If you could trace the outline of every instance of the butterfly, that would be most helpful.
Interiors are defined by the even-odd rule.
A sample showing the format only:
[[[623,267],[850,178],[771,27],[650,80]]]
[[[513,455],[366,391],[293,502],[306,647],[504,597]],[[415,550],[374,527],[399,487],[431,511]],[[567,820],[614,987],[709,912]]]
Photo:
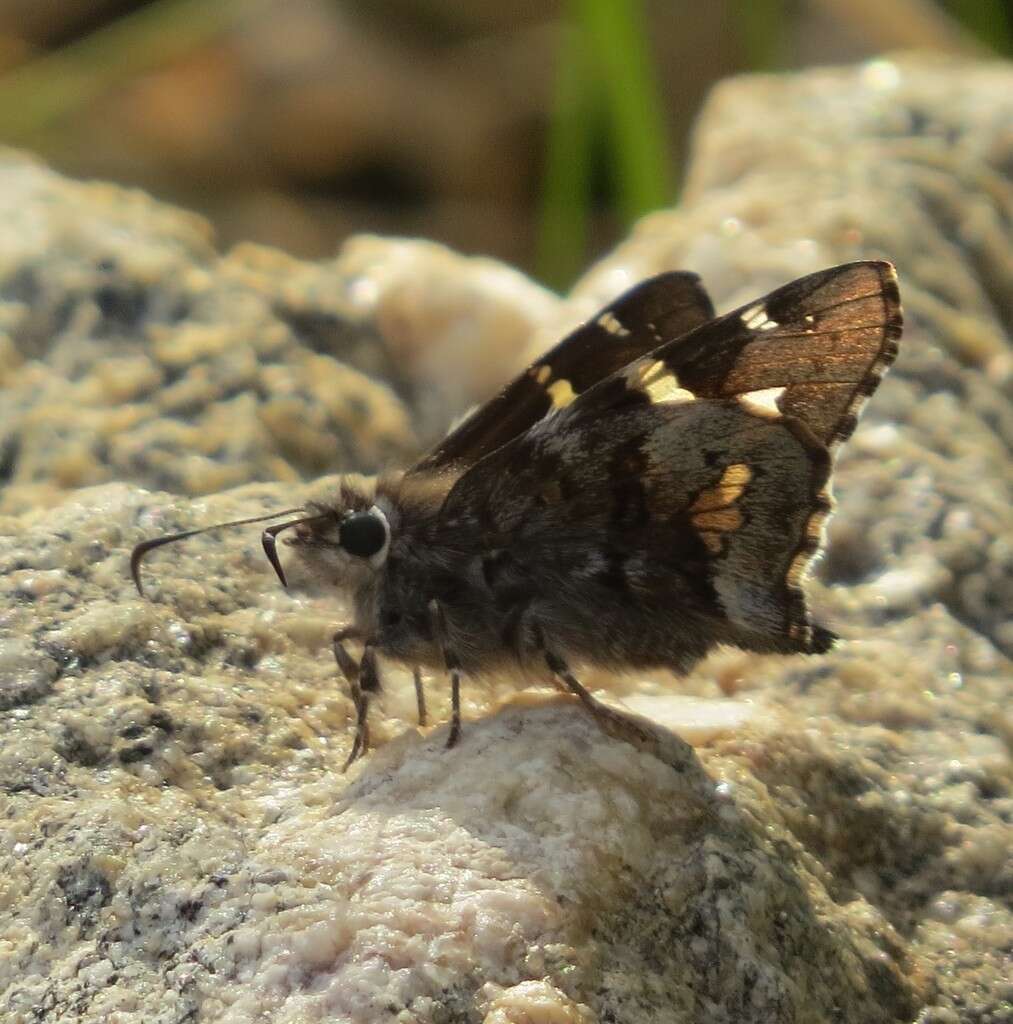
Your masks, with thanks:
[[[334,635],[333,651],[355,707],[355,734],[346,767],[369,749],[368,705],[381,686],[379,655],[413,666],[421,722],[426,721],[420,667],[442,669],[449,675],[452,711],[447,747],[459,739],[461,678],[499,671],[552,680],[575,695],[602,722],[615,715],[577,680],[573,664],[618,670],[662,668],[683,674],[718,644],[759,652],[818,654],[830,649],[836,636],[811,620],[803,585],[832,507],[830,481],[835,450],[854,432],[861,409],[895,358],[903,325],[896,274],[888,262],[862,260],[813,273],[719,317],[696,274],[672,271],[644,281],[602,309],[466,418],[413,467],[368,481],[346,479],[330,498],[280,513],[145,540],[133,549],[130,568],[139,592],[141,559],[158,546],[209,530],[289,516],[263,530],[264,551],[284,586],[287,580],[277,549],[278,535],[310,572],[350,600],[353,621]],[[352,640],[363,645],[358,661],[348,650]]]

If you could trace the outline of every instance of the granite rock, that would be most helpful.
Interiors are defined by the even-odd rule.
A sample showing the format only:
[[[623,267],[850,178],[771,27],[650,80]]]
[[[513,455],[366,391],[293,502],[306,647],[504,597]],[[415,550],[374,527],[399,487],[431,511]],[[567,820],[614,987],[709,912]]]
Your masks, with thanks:
[[[459,256],[433,242],[356,238],[333,260],[308,264],[262,246],[244,245],[219,255],[207,222],[123,187],[66,180],[21,154],[0,152],[0,368],[0,479],[5,485],[0,509],[36,508],[77,487],[121,479],[182,494],[202,495],[252,481],[301,481],[334,470],[370,470],[403,462],[441,431],[467,394],[492,388],[504,363],[520,365],[532,326],[559,302],[519,273],[492,261]]]
[[[852,68],[726,82],[704,112],[684,204],[649,218],[562,303],[507,269],[420,243],[356,239],[332,263],[313,265],[249,246],[218,257],[203,223],[124,190],[68,182],[29,161],[6,157],[0,237],[4,400],[0,417],[9,481],[0,528],[0,1013],[5,1021],[483,1021],[487,1024],[842,1021],[999,1024],[1013,1020],[1010,715],[1013,548],[1009,183],[1013,72],[1007,67],[900,58]],[[586,682],[633,713],[629,736],[606,736],[565,700],[500,679],[467,682],[463,743],[445,752],[446,726],[417,730],[410,677],[392,665],[373,729],[379,749],[344,776],[352,715],[326,648],[344,609],[299,578],[283,593],[263,562],[255,533],[209,534],[150,558],[144,602],[125,572],[129,547],[145,535],[288,506],[334,486],[334,477],[307,482],[319,468],[367,469],[413,450],[436,423],[636,278],[677,265],[700,271],[722,309],[817,267],[868,254],[897,261],[909,319],[901,357],[841,457],[829,551],[812,589],[820,614],[846,642],[819,660],[718,652],[686,679],[586,676]],[[433,716],[445,717],[445,685],[427,680]],[[466,370],[451,383],[439,369],[440,352]]]

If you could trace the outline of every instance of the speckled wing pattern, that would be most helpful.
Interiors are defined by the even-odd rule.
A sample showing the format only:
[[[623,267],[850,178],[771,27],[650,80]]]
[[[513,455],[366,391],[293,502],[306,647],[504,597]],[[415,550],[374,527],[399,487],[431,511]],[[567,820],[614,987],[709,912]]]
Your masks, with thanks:
[[[412,474],[464,468],[524,432],[542,417],[641,355],[712,320],[714,309],[696,274],[675,271],[663,274],[638,284],[600,311],[594,319],[576,329],[491,399],[468,416],[411,469]]]
[[[524,592],[531,580],[551,580],[558,596],[559,632],[567,632],[566,609],[576,605],[570,634],[581,636],[584,610],[614,623],[631,611],[626,628],[640,633],[630,651],[615,651],[614,662],[644,663],[637,650],[652,643],[655,662],[683,670],[717,642],[754,650],[816,652],[828,650],[834,635],[811,622],[802,586],[832,504],[829,489],[833,450],[853,432],[859,411],[896,355],[902,322],[894,268],[885,262],[859,262],[812,274],[651,349],[565,402],[556,403],[541,420],[466,471],[451,489],[441,514],[446,527],[479,532],[486,555],[484,570],[498,601],[522,604],[540,601],[540,594]],[[666,617],[666,631],[647,629],[652,618]]]

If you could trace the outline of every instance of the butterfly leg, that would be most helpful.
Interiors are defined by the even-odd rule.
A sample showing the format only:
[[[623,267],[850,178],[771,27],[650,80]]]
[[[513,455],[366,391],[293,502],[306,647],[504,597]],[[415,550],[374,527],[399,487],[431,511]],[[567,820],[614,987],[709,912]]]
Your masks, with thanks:
[[[545,660],[556,681],[563,684],[566,690],[578,698],[602,730],[610,735],[627,740],[640,741],[647,739],[647,735],[630,719],[596,699],[575,677],[564,659],[544,648]]]
[[[338,632],[333,636],[332,645],[337,664],[349,684],[350,694],[356,713],[356,730],[352,748],[343,770],[347,769],[357,758],[364,755],[369,749],[368,708],[370,695],[379,691],[380,684],[376,658],[375,644],[367,639],[361,661],[357,664],[344,646],[344,641],[363,635],[351,626]]]
[[[418,716],[418,724],[422,727],[426,726],[427,722],[427,714],[425,698],[420,667],[416,665],[413,670],[413,676]]]
[[[545,655],[546,662],[555,679],[562,683],[565,690],[577,697],[588,711],[597,719],[602,711],[608,711],[576,678],[565,661],[550,651],[546,650]]]
[[[439,602],[434,599],[428,605],[433,636],[442,652],[446,669],[450,676],[452,712],[450,730],[446,745],[447,750],[458,742],[461,730],[460,709],[460,665],[459,660],[449,644],[448,634],[445,614]]]

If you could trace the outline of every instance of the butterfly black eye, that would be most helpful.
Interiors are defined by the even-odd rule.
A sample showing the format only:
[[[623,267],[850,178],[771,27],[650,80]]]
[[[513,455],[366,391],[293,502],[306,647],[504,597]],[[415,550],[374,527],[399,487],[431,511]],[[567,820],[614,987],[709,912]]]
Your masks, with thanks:
[[[361,557],[370,557],[381,551],[387,541],[387,526],[381,517],[372,511],[354,513],[340,522],[339,537],[341,546],[350,554]]]

